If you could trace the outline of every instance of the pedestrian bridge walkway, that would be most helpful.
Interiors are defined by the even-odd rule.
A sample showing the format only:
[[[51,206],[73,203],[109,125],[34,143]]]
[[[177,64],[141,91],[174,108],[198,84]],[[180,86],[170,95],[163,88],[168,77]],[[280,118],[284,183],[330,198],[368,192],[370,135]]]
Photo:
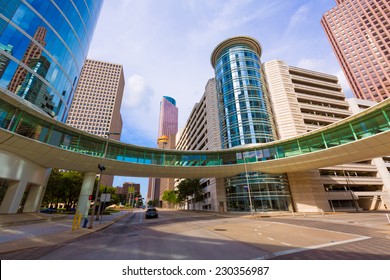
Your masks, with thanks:
[[[88,172],[99,172],[97,165],[103,163],[106,168],[105,174],[124,176],[147,177],[199,178],[216,177],[227,177],[246,172],[282,173],[299,171],[358,161],[390,154],[390,98],[360,113],[323,128],[293,138],[232,149],[209,151],[183,151],[142,147],[102,138],[76,129],[59,122],[39,111],[29,103],[15,96],[0,91],[0,149],[23,157],[44,167],[58,168]]]

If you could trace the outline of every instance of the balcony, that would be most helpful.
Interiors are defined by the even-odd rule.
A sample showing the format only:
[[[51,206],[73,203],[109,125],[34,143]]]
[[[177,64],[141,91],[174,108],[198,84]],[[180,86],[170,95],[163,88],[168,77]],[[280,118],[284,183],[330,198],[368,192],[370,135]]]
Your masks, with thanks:
[[[383,182],[381,178],[372,177],[368,177],[358,176],[359,177],[353,176],[348,177],[342,176],[321,175],[321,179],[323,184],[332,185],[348,185],[352,186],[365,185],[383,185]]]

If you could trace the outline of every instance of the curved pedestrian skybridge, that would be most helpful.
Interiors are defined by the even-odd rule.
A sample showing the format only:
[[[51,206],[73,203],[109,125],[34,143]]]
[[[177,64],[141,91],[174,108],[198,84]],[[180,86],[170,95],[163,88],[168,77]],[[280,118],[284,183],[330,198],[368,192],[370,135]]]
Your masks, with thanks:
[[[221,177],[231,176],[244,172],[254,172],[279,173],[300,171],[351,162],[359,161],[380,156],[390,155],[390,98],[358,114],[342,120],[336,123],[297,137],[261,144],[225,150],[207,151],[183,151],[142,147],[103,138],[84,132],[61,123],[38,111],[27,102],[15,96],[0,92],[0,149],[20,156],[46,167],[59,168],[89,172],[99,172],[97,165],[104,161],[105,174],[125,176],[192,178]],[[103,159],[106,143],[108,143],[106,159]]]

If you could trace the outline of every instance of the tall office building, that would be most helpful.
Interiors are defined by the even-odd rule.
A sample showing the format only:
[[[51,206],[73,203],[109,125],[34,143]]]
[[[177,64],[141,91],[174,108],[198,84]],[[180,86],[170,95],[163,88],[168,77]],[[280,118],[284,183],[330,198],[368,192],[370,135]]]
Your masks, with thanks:
[[[123,65],[89,59],[87,59],[84,64],[69,113],[66,123],[71,126],[102,137],[108,137],[111,139],[120,140],[120,134],[115,134],[109,135],[109,133],[121,133],[122,129],[122,120],[120,112],[124,88],[124,80]],[[102,181],[102,185],[112,185],[113,177],[104,175]]]
[[[353,92],[357,98],[362,99],[376,101],[382,101],[390,96],[390,5],[388,0],[336,0],[337,6],[326,12],[322,18],[321,23],[348,81]]]
[[[176,134],[178,130],[178,108],[176,107],[176,103],[175,99],[172,98],[167,96],[163,96],[162,100],[160,103],[160,107],[159,128],[158,137],[160,138],[162,136],[176,135]]]
[[[267,89],[260,60],[261,52],[261,46],[254,38],[241,36],[228,39],[220,43],[214,50],[211,56],[211,63],[215,71],[215,75],[218,98],[222,148],[226,149],[239,146],[270,142],[276,140],[276,132],[271,111]],[[262,211],[282,211],[289,210],[292,205],[287,179],[284,174],[269,174],[249,172],[225,179],[227,206],[227,211],[247,211],[251,209]],[[257,155],[237,153],[238,159],[248,163],[255,159]]]
[[[176,150],[219,150],[221,147],[221,143],[219,122],[218,113],[218,102],[216,88],[215,79],[210,79],[206,85],[204,94],[198,103],[196,103],[190,114],[185,126],[177,135]],[[204,195],[204,201],[200,203],[193,203],[189,201],[186,209],[217,211],[224,212],[226,209],[226,198],[223,178],[203,178],[200,181]],[[180,179],[176,180],[178,184]]]
[[[83,64],[88,52],[93,33],[102,6],[103,0],[90,1],[78,0],[51,1],[31,0],[27,1],[17,0],[1,1],[0,10],[0,93],[14,98],[21,99],[22,103],[32,103],[34,108],[54,117],[57,121],[65,122]],[[50,171],[15,154],[0,150],[0,166],[8,166],[11,161],[14,168],[0,168],[0,213],[16,213],[21,206],[24,212],[36,212],[45,191],[45,187]],[[24,196],[24,206],[20,205]]]
[[[135,194],[140,194],[140,183],[126,182],[124,183],[123,183],[122,187],[116,187],[116,194],[122,196],[122,201],[120,202],[124,205],[128,204],[131,205],[132,203],[136,204],[136,201],[134,200],[135,196]]]
[[[176,106],[176,101],[171,97],[163,96],[162,100],[160,103],[160,108],[159,123],[157,145],[159,148],[168,149],[175,149],[176,135],[178,131],[178,109]],[[159,200],[161,206],[163,201],[160,201],[164,191],[168,190],[172,190],[174,187],[174,178],[149,178],[148,187],[147,200]]]
[[[66,123],[74,127],[102,137],[107,137],[109,132],[116,132],[120,133],[122,130],[122,121],[120,111],[124,89],[124,74],[122,65],[90,59],[87,59],[83,67]],[[119,140],[121,135],[110,135],[111,139]]]
[[[274,60],[264,63],[265,72],[277,129],[280,139],[285,139],[303,134],[333,123],[359,112],[364,104],[366,108],[375,102],[365,101],[355,101],[357,105],[351,111],[352,105],[346,99],[336,76],[291,66],[280,60]],[[390,177],[383,159],[369,159],[365,161],[287,174],[296,211],[304,212],[321,210],[328,211],[372,210],[383,209],[387,199],[385,195],[390,185]]]

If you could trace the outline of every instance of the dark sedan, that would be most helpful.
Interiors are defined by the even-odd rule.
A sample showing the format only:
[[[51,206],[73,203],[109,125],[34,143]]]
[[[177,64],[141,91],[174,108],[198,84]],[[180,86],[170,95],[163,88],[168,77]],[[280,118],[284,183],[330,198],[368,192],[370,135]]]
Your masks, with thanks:
[[[158,213],[157,209],[153,208],[148,208],[145,213],[145,217],[148,218],[158,218]]]

